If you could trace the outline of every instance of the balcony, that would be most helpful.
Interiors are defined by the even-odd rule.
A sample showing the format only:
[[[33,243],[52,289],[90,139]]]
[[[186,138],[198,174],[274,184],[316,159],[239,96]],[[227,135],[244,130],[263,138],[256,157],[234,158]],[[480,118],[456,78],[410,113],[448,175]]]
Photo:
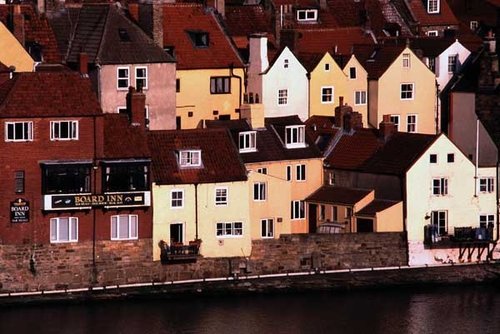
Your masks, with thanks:
[[[187,263],[197,262],[196,261],[199,255],[199,251],[201,244],[201,240],[197,240],[191,241],[186,245],[182,243],[173,243],[169,246],[167,243],[162,240],[159,245],[161,249],[161,256],[160,254],[162,264]]]

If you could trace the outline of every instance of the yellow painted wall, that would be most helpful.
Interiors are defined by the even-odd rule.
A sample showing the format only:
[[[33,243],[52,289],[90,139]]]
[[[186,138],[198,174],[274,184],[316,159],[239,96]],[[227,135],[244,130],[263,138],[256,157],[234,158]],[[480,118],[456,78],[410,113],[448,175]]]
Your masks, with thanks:
[[[367,79],[367,73],[363,66],[359,62],[353,54],[349,60],[343,70],[346,77],[346,91],[343,102],[354,108],[352,109],[362,114],[363,127],[368,127],[368,104],[355,104],[355,91],[363,91],[367,92],[368,88]],[[350,79],[349,76],[350,67],[356,67],[356,79]],[[368,101],[368,94],[367,99]]]
[[[221,115],[230,115],[231,119],[238,119],[239,115],[234,111],[239,107],[244,88],[243,85],[244,72],[242,68],[234,68],[234,75],[241,77],[241,80],[235,77],[231,78],[231,94],[210,94],[210,78],[216,76],[230,76],[230,69],[224,69],[177,70],[177,77],[180,81],[180,90],[176,95],[176,116],[181,117],[181,126],[183,129],[196,128],[202,119],[207,119],[211,120],[216,119]],[[214,115],[214,110],[218,110],[218,115]],[[189,112],[193,113],[193,117],[189,117]]]
[[[403,231],[403,204],[404,203],[400,202],[376,214],[375,231],[378,232],[399,232]]]
[[[309,100],[310,110],[310,116],[314,115],[329,116],[334,116],[335,107],[339,105],[339,96],[344,96],[344,100],[347,93],[346,91],[347,77],[328,52],[326,53],[316,67],[311,73],[310,83],[310,96]],[[333,98],[331,102],[322,102],[322,87],[333,87]],[[329,66],[329,70],[324,69],[327,63]]]
[[[28,53],[19,42],[5,26],[1,21],[0,23],[0,61],[8,67],[11,66],[15,66],[17,72],[31,72],[34,70],[34,66],[35,62]]]

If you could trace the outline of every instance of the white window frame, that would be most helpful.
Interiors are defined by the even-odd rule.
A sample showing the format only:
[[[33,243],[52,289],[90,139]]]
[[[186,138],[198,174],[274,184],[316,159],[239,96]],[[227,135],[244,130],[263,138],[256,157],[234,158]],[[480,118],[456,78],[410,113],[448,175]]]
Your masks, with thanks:
[[[405,68],[410,68],[411,66],[410,57],[410,53],[403,53],[402,56],[402,67]]]
[[[123,67],[117,67],[116,77],[117,79],[117,85],[116,83],[117,90],[128,90],[130,85],[130,67],[126,66],[121,66]],[[120,71],[122,70],[126,70],[126,76],[120,76]],[[125,82],[126,83],[125,87],[124,85],[120,85],[121,82]]]
[[[484,193],[493,193],[495,190],[495,178],[493,177],[481,177],[478,184],[479,186],[479,192]]]
[[[400,99],[403,100],[412,100],[414,99],[415,91],[415,87],[414,83],[401,83],[400,86]],[[403,89],[403,88],[408,88],[404,90]],[[405,95],[403,98],[403,94]],[[410,88],[412,89],[407,89]]]
[[[144,82],[144,84],[142,87],[143,90],[147,90],[148,88],[148,68],[145,66],[138,66],[136,67],[135,68],[135,81],[136,89],[139,89],[139,80],[140,80]],[[145,72],[145,76],[139,76],[138,74],[138,70],[144,70]]]
[[[330,67],[331,69],[330,63],[325,63],[324,66],[324,71],[326,72],[330,72]]]
[[[283,64],[284,68],[288,68],[289,66],[289,59],[284,59],[284,63]]]
[[[5,122],[5,142],[20,142],[33,141],[33,122],[31,121],[21,121],[19,122]],[[22,124],[23,129],[22,130],[22,138],[20,139],[16,139],[16,125],[19,125],[17,124]],[[13,128],[13,132],[14,136],[13,138],[9,138],[9,127],[12,126]]]
[[[317,21],[317,17],[318,13],[317,9],[298,9],[296,13],[296,18],[298,22],[308,22]],[[303,18],[300,17],[302,13],[303,17]]]
[[[274,238],[274,219],[272,218],[263,218],[265,219],[261,219],[261,238],[264,239],[270,239]]]
[[[200,167],[201,165],[201,150],[181,150],[179,153],[179,163],[180,167]]]
[[[448,73],[454,73],[457,71],[458,55],[459,54],[451,54],[453,55],[448,55],[448,65],[447,67]]]
[[[78,217],[58,217],[50,219],[50,243],[61,243],[78,242]],[[60,227],[63,222],[68,224],[67,228],[68,232],[68,239],[61,239],[60,231]]]
[[[246,131],[244,132],[240,132],[239,135],[239,151],[240,153],[251,152],[255,152],[256,150],[256,131]]]
[[[417,126],[418,122],[418,115],[416,114],[408,114],[407,117],[407,132],[410,133],[416,133],[418,130]]]
[[[447,235],[448,233],[448,215],[446,210],[434,210],[436,211],[431,211],[431,224],[436,225],[437,227],[436,231],[438,235],[438,236]]]
[[[263,202],[267,200],[267,186],[266,182],[254,182],[253,187],[253,200],[257,202]]]
[[[334,102],[334,87],[332,86],[325,86],[321,87],[321,103],[324,104],[333,104]],[[331,90],[329,94],[328,91],[328,90]]]
[[[475,32],[478,28],[479,26],[479,22],[475,20],[471,20],[469,23],[470,30]]]
[[[286,126],[285,129],[285,139],[286,147],[289,148],[305,147],[305,126],[303,125],[294,125],[292,126]]]
[[[296,167],[296,181],[301,182],[307,181],[306,180],[306,165],[304,164],[297,164]]]
[[[170,192],[170,208],[173,209],[180,209],[184,208],[184,200],[185,198],[184,193],[184,189],[172,189]],[[174,194],[181,194],[180,198],[178,197],[174,198]]]
[[[110,219],[111,223],[110,225],[111,229],[110,233],[111,237],[111,240],[134,240],[138,239],[138,215],[130,214],[122,214],[120,215],[112,215]],[[127,228],[127,236],[121,238],[120,228],[121,224],[121,219],[126,219],[125,224],[126,222]]]
[[[432,181],[432,195],[435,196],[447,196],[449,192],[448,190],[449,186],[448,182],[448,178],[444,177],[440,177],[442,178],[433,178]]]
[[[305,219],[306,214],[305,213],[305,205],[304,201],[298,200],[294,200],[292,201],[291,202],[291,219],[294,220],[300,220]]]
[[[400,121],[400,115],[395,114],[391,114],[390,117],[390,121],[394,123],[396,127],[396,128],[399,132],[401,122]]]
[[[260,167],[262,168],[257,168],[257,173],[263,174],[267,175],[268,171],[267,167]]]
[[[215,232],[216,238],[239,238],[243,237],[244,230],[243,229],[243,222],[241,221],[233,221],[231,222],[217,222],[215,228]]]
[[[438,30],[431,30],[427,31],[426,35],[429,37],[438,37],[439,35],[439,34]]]
[[[480,214],[479,217],[479,226],[481,226],[481,223],[485,223],[486,226],[484,227],[488,227],[489,224],[495,224],[495,215],[493,214]],[[492,237],[491,235],[490,237]]]
[[[214,198],[215,206],[227,206],[228,204],[228,187],[216,187],[214,193]]]
[[[436,14],[440,12],[440,0],[427,0],[427,13],[432,14]]]
[[[367,103],[367,94],[366,90],[361,90],[363,91],[355,91],[355,105],[366,105]]]
[[[277,100],[278,106],[286,106],[288,103],[288,89],[279,89],[278,92],[277,96]]]
[[[64,120],[60,121],[50,121],[50,141],[62,141],[79,140],[79,124],[78,120]],[[68,138],[61,137],[61,127],[63,123],[67,123],[68,129]]]

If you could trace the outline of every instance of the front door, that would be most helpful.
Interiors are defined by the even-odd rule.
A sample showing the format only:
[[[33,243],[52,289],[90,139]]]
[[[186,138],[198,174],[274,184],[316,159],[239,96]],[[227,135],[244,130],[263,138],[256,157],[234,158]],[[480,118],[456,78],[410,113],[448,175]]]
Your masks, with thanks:
[[[317,204],[309,204],[308,212],[309,218],[308,216],[309,228],[309,233],[316,233],[317,225]]]
[[[171,244],[176,243],[184,243],[183,232],[183,224],[181,223],[173,223],[171,224],[170,225],[170,242]]]

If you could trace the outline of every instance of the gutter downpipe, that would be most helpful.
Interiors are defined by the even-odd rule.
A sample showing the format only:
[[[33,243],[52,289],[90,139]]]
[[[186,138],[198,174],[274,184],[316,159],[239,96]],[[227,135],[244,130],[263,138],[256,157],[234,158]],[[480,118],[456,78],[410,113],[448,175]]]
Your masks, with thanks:
[[[199,239],[198,230],[198,183],[196,183],[194,184],[195,190],[195,240],[197,240]]]
[[[242,103],[242,80],[241,76],[235,75],[234,72],[234,65],[232,62],[229,67],[230,71],[230,77],[235,78],[237,78],[239,81],[239,106],[237,107],[241,107]]]
[[[310,100],[311,89],[310,85],[311,79],[311,73],[307,71],[306,76],[308,80],[308,99],[307,103],[308,107],[308,118],[311,117],[311,112],[310,114],[311,109]]]
[[[496,244],[500,238],[500,232],[499,230],[500,226],[499,217],[500,219],[499,206],[499,197],[498,180],[499,174],[500,158],[498,153],[497,151],[497,155],[496,174],[496,204],[496,220],[497,224],[496,237],[494,241],[496,247]]]

